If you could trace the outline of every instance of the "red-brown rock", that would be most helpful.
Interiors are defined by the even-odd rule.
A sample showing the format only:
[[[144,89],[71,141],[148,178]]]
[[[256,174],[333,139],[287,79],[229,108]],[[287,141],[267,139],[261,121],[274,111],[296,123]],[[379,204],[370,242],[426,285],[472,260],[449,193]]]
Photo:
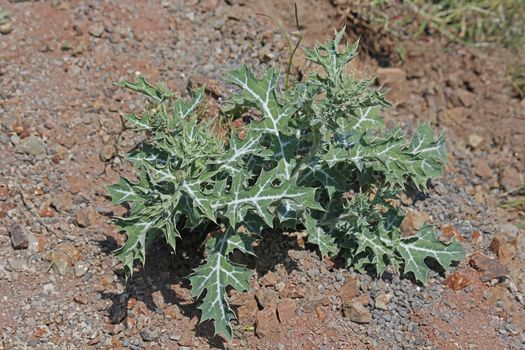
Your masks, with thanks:
[[[489,248],[493,253],[497,255],[501,263],[505,265],[510,263],[514,256],[516,252],[516,246],[512,243],[512,239],[508,239],[504,233],[497,233],[494,237],[490,244]]]
[[[474,104],[475,98],[475,94],[472,93],[464,89],[456,89],[453,93],[452,97],[452,101],[454,105],[459,106],[457,105],[461,105],[465,107],[470,107]]]
[[[475,170],[475,174],[484,179],[490,179],[493,175],[493,170],[485,160],[479,160],[476,166]]]
[[[445,225],[442,229],[443,234],[443,238],[445,242],[449,242],[453,239],[457,239],[456,240],[464,243],[465,239],[457,229],[452,225],[448,224],[449,225]]]
[[[67,180],[71,193],[78,193],[82,191],[85,191],[89,186],[88,180],[81,176],[69,176],[71,177],[67,177]]]
[[[279,322],[277,318],[275,307],[274,305],[271,305],[257,313],[256,328],[256,333],[259,338],[267,337],[278,328],[278,324]]]
[[[497,255],[501,247],[506,244],[506,237],[502,234],[496,234],[492,240],[489,246],[490,251]]]
[[[277,299],[278,299],[278,294],[274,289],[266,288],[262,288],[256,292],[255,296],[260,305],[264,308],[268,306],[268,305],[275,304]]]
[[[513,190],[521,186],[523,182],[520,174],[515,167],[505,167],[501,172],[499,177],[499,181],[502,187],[507,191]]]
[[[9,197],[9,190],[6,184],[0,184],[0,201],[4,201],[8,199]]]
[[[480,231],[474,231],[472,234],[472,243],[476,245],[478,245],[482,243],[483,237]]]
[[[319,306],[318,305],[315,309],[316,315],[319,321],[323,322],[324,321],[326,317],[323,312],[321,307]]]
[[[72,244],[68,243],[62,243],[58,245],[57,245],[55,249],[56,251],[60,251],[61,252],[66,253],[73,263],[79,260],[81,256],[80,254],[80,250]]]
[[[353,322],[364,324],[365,323],[369,323],[372,321],[372,317],[369,311],[358,301],[354,301],[350,303],[343,305],[343,312],[344,316],[349,318]]]
[[[61,275],[66,275],[68,269],[72,264],[71,259],[67,253],[60,251],[56,250],[46,253],[44,258],[51,263],[54,269]]]
[[[304,292],[295,285],[289,282],[288,282],[280,292],[279,295],[283,298],[293,298],[295,299],[300,298],[304,298]]]
[[[465,116],[466,112],[464,107],[455,107],[448,109],[445,111],[439,113],[438,116],[439,121],[445,124],[451,124],[451,122],[454,124],[460,124],[465,121]]]
[[[296,305],[294,300],[290,298],[286,298],[281,300],[277,306],[277,309],[278,317],[281,323],[285,323],[289,321],[293,318],[294,318],[296,309]]]
[[[204,13],[212,11],[218,6],[219,2],[219,0],[205,0],[199,4],[199,9]]]
[[[481,280],[485,282],[493,279],[497,279],[505,277],[509,275],[509,270],[497,260],[489,257],[479,252],[476,252],[470,257],[469,262],[470,266],[481,272]]]
[[[341,287],[340,291],[342,303],[349,303],[355,298],[356,298],[359,293],[359,288],[357,279],[351,278]]]
[[[194,342],[192,334],[189,332],[185,332],[180,336],[182,337],[178,340],[178,344],[185,347],[190,347],[194,346]]]
[[[403,221],[400,226],[400,229],[402,233],[402,236],[406,237],[411,236],[416,234],[418,230],[422,228],[424,224],[429,222],[430,218],[428,214],[421,212],[413,210],[408,210]]]
[[[377,70],[377,74],[379,82],[386,87],[391,88],[387,95],[388,100],[392,101],[394,105],[399,105],[405,103],[409,98],[409,92],[407,80],[405,71],[399,68],[380,68]]]
[[[51,204],[56,210],[60,212],[64,212],[69,211],[72,207],[73,205],[72,196],[70,192],[62,191],[64,192],[60,192],[53,196],[53,198]]]
[[[444,283],[445,285],[446,286],[453,290],[459,290],[463,289],[472,284],[473,281],[469,275],[464,272],[460,271],[457,271],[452,274],[448,276]]]
[[[167,307],[163,310],[165,316],[172,319],[177,320],[181,318],[182,318],[182,314],[179,307],[178,308],[177,304],[174,304]],[[128,309],[129,307],[129,302],[128,304]]]
[[[32,253],[40,253],[44,251],[45,244],[45,240],[44,236],[40,235],[34,235],[30,233],[28,236],[29,245],[28,247]]]
[[[238,305],[237,312],[237,317],[241,323],[247,323],[254,320],[257,314],[258,310],[258,306],[256,301],[253,295],[245,293],[238,295],[234,300],[230,300],[232,305]]]
[[[368,292],[363,294],[362,294],[355,298],[354,300],[360,302],[363,306],[370,305],[371,305],[372,300],[369,293]]]
[[[261,279],[260,281],[263,286],[275,286],[278,282],[278,281],[274,272],[270,271],[264,275]]]
[[[76,215],[76,220],[77,224],[81,227],[88,227],[93,225],[96,223],[98,215],[97,211],[92,207],[86,207],[79,210]]]
[[[42,208],[38,214],[40,217],[44,217],[48,218],[56,216],[55,215],[54,211],[50,208],[46,206]]]
[[[51,333],[49,329],[46,325],[40,325],[35,328],[34,335],[35,337],[40,338],[46,337],[50,335]]]

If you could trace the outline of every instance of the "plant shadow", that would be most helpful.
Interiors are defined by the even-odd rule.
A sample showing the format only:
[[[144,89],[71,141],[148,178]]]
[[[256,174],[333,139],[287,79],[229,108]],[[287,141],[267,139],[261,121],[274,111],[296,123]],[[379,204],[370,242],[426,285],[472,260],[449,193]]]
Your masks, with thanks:
[[[183,249],[179,249],[181,253],[174,254],[171,248],[161,240],[157,244],[152,246],[147,255],[147,263],[134,272],[130,278],[126,279],[123,271],[117,271],[120,281],[125,287],[124,291],[120,293],[102,293],[102,299],[111,300],[111,305],[107,310],[110,321],[115,324],[122,323],[128,327],[127,317],[128,313],[127,309],[129,300],[134,299],[143,303],[148,308],[148,313],[166,316],[167,310],[175,310],[176,320],[182,320],[180,332],[193,332],[196,336],[204,339],[211,348],[225,349],[224,340],[220,337],[214,335],[213,325],[208,322],[196,325],[191,321],[201,313],[197,308],[198,302],[191,297],[189,280],[186,278],[196,266],[200,264],[200,259],[194,254],[186,254]],[[111,252],[117,243],[109,236],[106,241],[99,241],[102,250],[106,252],[111,248]]]
[[[282,265],[288,273],[299,268],[298,267],[297,263],[289,257],[288,252],[290,250],[299,250],[304,248],[299,247],[297,240],[294,236],[281,232],[273,230],[270,230],[263,233],[263,239],[259,241],[254,250],[257,257],[253,262],[251,266],[255,269],[257,275],[261,277],[270,271],[274,271],[277,265]]]
[[[204,256],[202,240],[195,236],[189,240],[184,239],[177,241],[178,245],[176,254],[162,239],[152,246],[148,252],[145,266],[140,266],[127,280],[122,270],[116,271],[121,283],[126,287],[122,293],[102,293],[102,298],[111,301],[111,305],[106,309],[110,320],[114,324],[122,323],[128,327],[127,317],[129,312],[127,309],[129,300],[134,299],[143,302],[149,311],[162,316],[167,308],[178,308],[182,319],[181,323],[185,328],[180,330],[186,332],[192,332],[212,348],[221,349],[227,348],[227,342],[221,337],[214,334],[213,322],[204,322],[200,324],[195,324],[195,319],[200,317],[201,312],[198,308],[201,298],[196,299],[192,297],[190,292],[191,288],[188,277],[196,267],[201,264]],[[258,257],[243,255],[236,251],[231,254],[232,261],[244,264],[256,271],[256,276],[260,277],[275,269],[276,265],[282,264],[288,272],[298,268],[296,262],[288,257],[288,250],[294,250],[301,249],[297,244],[295,237],[278,232],[268,231],[263,234],[264,239],[258,240],[254,249]],[[117,243],[110,235],[106,239],[97,242],[103,254],[113,254],[118,247]],[[236,306],[230,305],[234,310]]]

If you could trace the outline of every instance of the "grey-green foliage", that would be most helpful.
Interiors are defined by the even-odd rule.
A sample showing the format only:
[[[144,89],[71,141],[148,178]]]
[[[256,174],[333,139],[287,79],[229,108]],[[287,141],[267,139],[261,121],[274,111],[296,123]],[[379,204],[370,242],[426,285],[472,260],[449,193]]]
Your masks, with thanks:
[[[246,65],[230,73],[229,82],[238,88],[227,108],[231,117],[240,117],[241,112],[257,109],[262,116],[246,126],[245,138],[240,139],[234,131],[230,133],[228,142],[224,142],[197,113],[204,98],[204,88],[198,89],[189,101],[178,100],[166,89],[152,86],[143,79],[118,84],[151,97],[152,102],[140,118],[134,114],[127,119],[139,130],[146,130],[150,136],[140,149],[128,155],[141,174],[137,182],[124,179],[108,188],[114,203],[130,203],[130,216],[115,219],[129,238],[117,254],[128,274],[132,272],[135,259],[144,264],[148,246],[162,236],[174,250],[182,230],[195,233],[207,227],[222,227],[222,233],[207,240],[205,262],[190,275],[193,295],[202,298],[202,320],[214,320],[215,331],[231,339],[234,314],[228,303],[226,290],[229,286],[243,292],[249,288],[250,270],[230,260],[230,253],[235,249],[254,256],[252,245],[255,238],[264,237],[265,230],[306,230],[309,242],[318,245],[321,255],[342,256],[347,264],[361,270],[370,265],[380,276],[389,265],[413,273],[415,278],[424,282],[429,270],[424,259],[433,258],[447,270],[452,261],[462,259],[462,247],[455,242],[447,245],[437,240],[432,226],[426,226],[414,237],[401,237],[399,227],[404,216],[391,202],[407,183],[425,191],[428,180],[440,175],[447,159],[443,135],[436,137],[426,123],[419,126],[410,141],[399,129],[385,130],[379,111],[387,104],[381,91],[370,88],[371,81],[358,79],[345,73],[344,67],[357,53],[357,44],[338,50],[343,32],[337,32],[335,39],[306,52],[307,58],[322,68],[323,74],[310,74],[305,83],[298,83],[288,91],[278,89],[279,73],[272,68],[258,79]]]

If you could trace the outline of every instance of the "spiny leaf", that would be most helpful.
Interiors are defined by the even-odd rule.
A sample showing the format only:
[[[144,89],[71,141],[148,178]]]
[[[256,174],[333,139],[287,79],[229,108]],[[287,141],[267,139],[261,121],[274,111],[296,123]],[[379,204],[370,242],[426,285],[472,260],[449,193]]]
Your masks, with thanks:
[[[153,229],[158,219],[152,219],[148,221],[141,221],[137,220],[129,224],[121,225],[121,229],[127,233],[128,238],[124,246],[120,248],[117,254],[118,259],[122,262],[124,269],[129,276],[133,273],[133,261],[138,260],[143,264],[145,263],[146,255],[146,241],[148,233]]]
[[[191,100],[187,101],[180,99],[175,102],[173,108],[176,119],[181,120],[186,118],[196,111],[200,103],[203,101],[204,97],[205,87],[203,86],[193,91]]]
[[[172,96],[173,94],[167,90],[161,87],[156,87],[151,85],[145,80],[143,76],[138,75],[135,82],[126,81],[122,81],[114,84],[120,87],[124,87],[143,94],[148,96],[152,98],[157,102],[161,102],[168,98]]]
[[[112,204],[120,204],[126,202],[143,202],[144,200],[143,195],[139,189],[137,185],[135,185],[128,180],[122,177],[121,176],[118,184],[108,186],[107,189],[112,197]]]
[[[292,105],[283,106],[277,101],[276,88],[278,77],[277,72],[273,69],[268,70],[262,79],[257,79],[248,67],[242,66],[238,70],[234,71],[230,74],[230,82],[238,86],[242,89],[242,94],[236,98],[260,109],[263,114],[263,120],[250,124],[249,129],[254,132],[272,135],[275,139],[277,150],[275,153],[277,159],[284,159],[284,171],[287,178],[291,177],[293,169],[293,164],[291,164],[291,155],[289,150],[287,150],[287,141],[284,135],[288,133],[288,122],[294,110]]]
[[[164,236],[166,241],[171,247],[175,252],[176,248],[176,240],[181,237],[179,232],[176,227],[176,221],[172,218],[166,218],[162,221],[158,221],[162,223],[160,224],[162,225],[157,225],[157,227],[160,231],[164,231]]]
[[[282,161],[280,165],[269,171],[263,171],[254,185],[247,189],[246,185],[248,178],[246,172],[241,172],[237,174],[233,178],[231,190],[227,193],[225,193],[211,205],[214,210],[218,210],[224,208],[224,214],[229,220],[230,225],[235,226],[240,223],[246,214],[248,209],[252,209],[268,226],[273,227],[273,215],[270,209],[271,205],[283,199],[289,199],[301,203],[306,207],[322,209],[316,202],[314,197],[315,193],[315,188],[300,187],[296,186],[295,180],[284,180],[279,177],[283,174],[283,169],[285,166]],[[276,181],[281,182],[277,186]]]
[[[358,247],[354,254],[358,255],[363,252],[366,252],[368,248],[372,252],[367,254],[370,260],[366,263],[375,266],[377,275],[381,276],[385,270],[387,265],[386,260],[394,256],[394,252],[391,246],[384,243],[383,238],[388,233],[379,227],[374,231],[372,231],[366,227],[353,232],[358,242]]]
[[[244,218],[243,222],[242,223],[242,227],[251,234],[256,235],[260,235],[265,227],[265,224],[263,220],[256,214],[252,212],[248,212]]]
[[[308,242],[317,245],[321,253],[321,257],[334,255],[338,253],[339,249],[336,244],[335,238],[326,233],[322,227],[320,227],[318,222],[310,214],[305,215],[305,219],[304,223],[308,236]]]
[[[195,296],[201,296],[205,291],[206,293],[199,308],[202,312],[200,321],[213,320],[215,328],[215,334],[223,334],[227,339],[231,339],[233,335],[230,323],[235,318],[235,314],[228,304],[226,290],[229,285],[239,291],[246,291],[249,287],[249,279],[252,273],[244,267],[234,263],[229,260],[228,255],[233,249],[239,249],[242,251],[251,253],[251,243],[248,247],[249,242],[237,236],[240,235],[231,229],[218,237],[210,239],[205,246],[208,253],[207,262],[195,269],[194,273],[189,277],[192,287],[192,294]]]
[[[218,159],[218,164],[226,169],[230,174],[232,176],[236,175],[247,161],[248,156],[255,154],[264,155],[265,149],[260,144],[262,136],[249,133],[245,139],[241,140],[236,135],[232,135],[230,139],[228,151]]]
[[[140,149],[132,151],[124,157],[138,166],[140,166],[145,163],[152,165],[158,165],[165,166],[168,162],[169,157],[167,153],[152,146],[148,144],[142,144]]]
[[[460,261],[464,256],[463,249],[459,243],[453,242],[448,245],[438,240],[435,235],[435,231],[432,226],[426,225],[421,228],[416,237],[412,238],[402,239],[398,244],[398,250],[404,261],[404,273],[412,272],[416,279],[424,283],[430,270],[424,260],[427,258],[432,258],[442,266],[447,271],[450,267],[452,261]]]
[[[409,152],[414,155],[419,155],[428,158],[432,157],[439,160],[443,162],[447,162],[447,157],[445,149],[444,141],[444,137],[440,136],[437,141],[434,138],[434,132],[428,124],[420,124],[417,129],[417,131],[412,140]]]
[[[345,32],[345,27],[340,31],[336,31],[334,39],[329,41],[324,44],[319,44],[315,49],[304,49],[307,59],[321,66],[325,71],[329,78],[333,79],[339,76],[342,70],[348,62],[352,60],[357,54],[358,41],[350,46],[346,44],[341,52],[339,46]]]
[[[149,131],[153,129],[148,119],[143,118],[139,118],[135,113],[131,113],[131,114],[126,115],[126,120],[127,120],[133,124],[137,131],[145,130]]]
[[[365,108],[360,107],[356,108],[353,112],[352,118],[349,124],[344,126],[347,133],[348,133],[350,129],[353,133],[357,133],[367,131],[371,129],[374,130],[383,128],[383,121],[379,114],[380,106],[370,106]]]

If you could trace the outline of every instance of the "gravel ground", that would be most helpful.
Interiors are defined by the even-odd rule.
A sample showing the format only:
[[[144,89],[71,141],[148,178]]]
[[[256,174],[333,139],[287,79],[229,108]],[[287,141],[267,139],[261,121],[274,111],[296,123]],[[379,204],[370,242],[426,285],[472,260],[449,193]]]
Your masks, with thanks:
[[[446,174],[427,195],[408,193],[399,203],[414,219],[414,226],[426,221],[434,223],[445,240],[455,236],[462,241],[468,256],[447,276],[434,271],[425,287],[389,271],[380,279],[341,268],[339,261],[321,260],[300,234],[280,235],[274,233],[257,247],[258,260],[253,262],[258,274],[249,293],[232,293],[231,300],[240,318],[231,344],[214,335],[209,324],[198,325],[198,312],[185,277],[198,262],[189,243],[175,255],[164,245],[153,248],[146,266],[125,282],[112,252],[126,240],[109,221],[111,215],[125,213],[125,208],[111,205],[104,186],[132,170],[121,156],[141,140],[122,121],[121,114],[142,105],[144,100],[111,84],[139,72],[153,81],[165,81],[176,93],[185,94],[188,84],[206,81],[217,88],[218,101],[210,99],[210,112],[227,96],[228,88],[221,80],[226,71],[244,62],[261,70],[286,60],[285,43],[272,21],[256,13],[266,13],[292,24],[292,2],[273,1],[106,1],[1,2],[0,7],[10,14],[11,31],[0,36],[0,143],[3,151],[0,170],[0,349],[210,349],[522,349],[525,345],[525,248],[523,208],[504,210],[500,207],[524,181],[525,104],[515,96],[504,75],[510,54],[499,47],[487,52],[447,45],[436,38],[411,44],[407,60],[396,67],[380,68],[373,58],[363,56],[355,66],[391,87],[396,109],[385,112],[388,124],[400,124],[408,130],[422,120],[446,130],[451,159]],[[309,0],[299,3],[306,45],[327,38],[340,20],[337,9],[328,1]],[[293,71],[304,70],[303,58],[298,57]]]

